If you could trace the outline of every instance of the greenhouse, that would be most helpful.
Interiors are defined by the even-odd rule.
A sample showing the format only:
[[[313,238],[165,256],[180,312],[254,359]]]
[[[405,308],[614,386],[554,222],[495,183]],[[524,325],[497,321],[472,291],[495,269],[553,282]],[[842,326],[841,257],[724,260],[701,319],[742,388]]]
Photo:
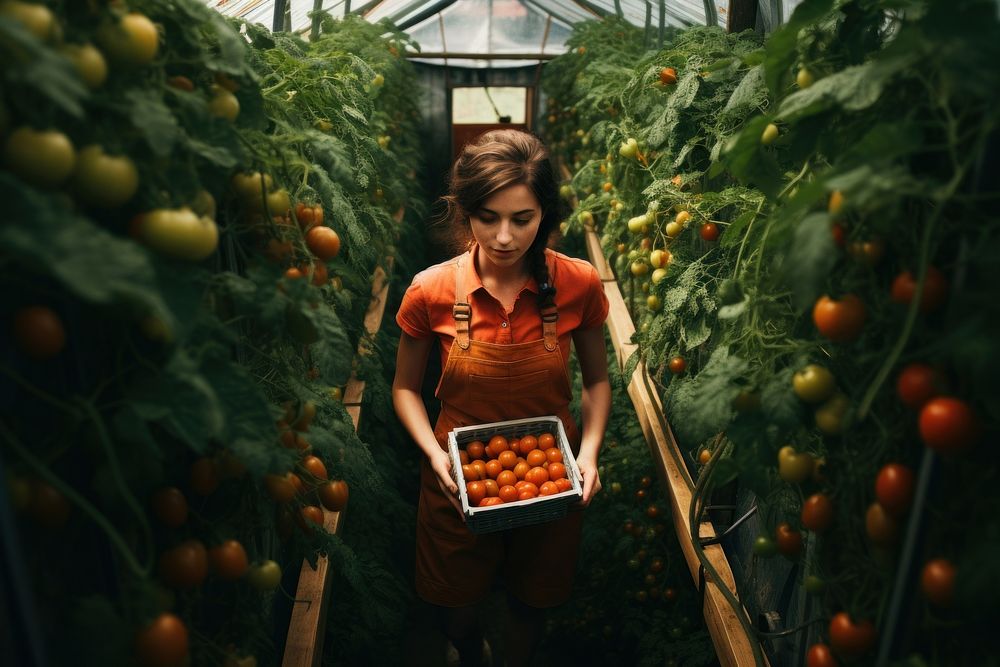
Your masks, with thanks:
[[[976,667],[999,664],[993,624],[1000,615],[999,303],[987,285],[1000,266],[1000,5],[991,0],[480,0],[0,0],[0,252],[5,290],[0,376],[0,653],[3,665],[185,667],[327,666]]]

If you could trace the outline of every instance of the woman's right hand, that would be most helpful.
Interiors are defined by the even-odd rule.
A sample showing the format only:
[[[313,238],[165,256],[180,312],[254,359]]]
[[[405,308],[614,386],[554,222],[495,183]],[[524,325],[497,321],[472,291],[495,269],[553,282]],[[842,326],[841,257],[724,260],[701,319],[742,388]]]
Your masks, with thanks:
[[[460,501],[458,497],[458,488],[456,483],[452,478],[450,473],[452,465],[450,457],[447,452],[441,450],[433,454],[430,460],[431,467],[437,478],[437,481],[443,493],[459,514],[464,519]]]

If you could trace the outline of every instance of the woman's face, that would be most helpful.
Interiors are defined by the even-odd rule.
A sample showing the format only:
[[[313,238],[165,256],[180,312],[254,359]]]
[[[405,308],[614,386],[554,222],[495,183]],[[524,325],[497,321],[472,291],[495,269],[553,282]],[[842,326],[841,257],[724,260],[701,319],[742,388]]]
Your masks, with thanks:
[[[481,261],[488,261],[500,268],[511,268],[524,261],[526,253],[536,238],[542,217],[541,205],[527,185],[515,184],[499,191],[486,200],[481,207],[469,216],[472,234],[482,250]]]

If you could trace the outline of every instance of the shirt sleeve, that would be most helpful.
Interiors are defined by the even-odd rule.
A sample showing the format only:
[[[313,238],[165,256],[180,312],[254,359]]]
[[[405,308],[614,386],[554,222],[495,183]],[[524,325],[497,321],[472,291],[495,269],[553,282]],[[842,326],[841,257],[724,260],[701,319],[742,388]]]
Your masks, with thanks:
[[[396,322],[405,333],[415,338],[427,338],[433,335],[424,291],[416,277],[405,293],[396,316]]]
[[[591,265],[588,278],[588,287],[585,299],[582,319],[580,329],[589,329],[601,326],[606,320],[609,310],[609,303],[597,271]]]

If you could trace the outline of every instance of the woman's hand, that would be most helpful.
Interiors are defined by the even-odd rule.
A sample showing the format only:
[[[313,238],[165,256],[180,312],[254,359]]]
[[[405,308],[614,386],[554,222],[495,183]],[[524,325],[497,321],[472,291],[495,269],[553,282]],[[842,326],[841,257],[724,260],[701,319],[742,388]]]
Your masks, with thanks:
[[[436,476],[439,486],[444,494],[455,508],[464,521],[461,505],[458,495],[458,488],[456,483],[452,478],[450,473],[452,465],[450,457],[446,451],[439,450],[430,456],[430,465]]]
[[[580,510],[588,507],[594,496],[601,490],[602,486],[599,475],[597,465],[595,460],[589,457],[583,456],[577,458],[577,465],[583,478],[583,495],[577,506]]]

